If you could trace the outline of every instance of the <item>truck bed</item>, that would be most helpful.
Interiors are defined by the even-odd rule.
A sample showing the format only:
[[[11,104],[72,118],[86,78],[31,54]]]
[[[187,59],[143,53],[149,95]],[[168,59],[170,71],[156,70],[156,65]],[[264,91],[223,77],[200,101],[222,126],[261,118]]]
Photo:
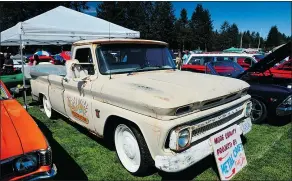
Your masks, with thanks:
[[[56,75],[64,77],[66,74],[66,67],[61,65],[45,64],[41,64],[43,65],[38,65],[31,68],[30,70],[30,74],[33,80],[41,76]]]

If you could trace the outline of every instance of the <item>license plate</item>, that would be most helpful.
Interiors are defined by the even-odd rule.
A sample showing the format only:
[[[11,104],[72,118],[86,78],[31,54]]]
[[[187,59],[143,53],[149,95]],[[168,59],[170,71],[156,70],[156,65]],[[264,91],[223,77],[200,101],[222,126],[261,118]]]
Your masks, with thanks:
[[[242,128],[243,135],[244,135],[250,131],[252,126],[251,120],[249,119],[240,124],[241,130]]]

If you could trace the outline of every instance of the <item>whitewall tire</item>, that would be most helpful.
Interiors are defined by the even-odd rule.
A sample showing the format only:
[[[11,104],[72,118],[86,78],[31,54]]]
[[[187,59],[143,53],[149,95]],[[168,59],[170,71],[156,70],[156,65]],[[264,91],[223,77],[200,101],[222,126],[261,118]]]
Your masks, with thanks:
[[[114,140],[117,154],[119,159],[122,164],[126,169],[128,171],[134,175],[141,175],[145,174],[152,165],[153,161],[150,155],[148,148],[144,139],[140,131],[136,128],[132,126],[129,126],[125,124],[119,124],[116,128],[114,134]]]

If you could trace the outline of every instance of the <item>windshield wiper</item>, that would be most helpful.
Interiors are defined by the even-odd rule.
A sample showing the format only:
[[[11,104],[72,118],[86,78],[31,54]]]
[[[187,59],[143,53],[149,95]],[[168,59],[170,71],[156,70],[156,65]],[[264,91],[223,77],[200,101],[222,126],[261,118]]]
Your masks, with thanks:
[[[144,67],[138,67],[134,69],[133,70],[128,72],[128,75],[133,74],[131,73],[136,72],[142,70],[150,70],[165,69],[170,69],[170,67],[160,66],[146,66]],[[153,68],[155,69],[150,69]]]

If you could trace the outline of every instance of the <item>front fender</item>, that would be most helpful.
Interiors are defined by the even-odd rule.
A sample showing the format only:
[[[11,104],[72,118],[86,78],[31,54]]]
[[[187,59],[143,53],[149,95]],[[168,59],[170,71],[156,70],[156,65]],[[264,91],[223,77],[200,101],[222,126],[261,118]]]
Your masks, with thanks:
[[[282,86],[270,84],[249,84],[251,85],[248,91],[248,95],[249,93],[253,98],[257,98],[264,102],[266,105],[268,110],[274,113],[275,113],[277,106],[283,102],[288,96],[292,94],[292,89]]]

